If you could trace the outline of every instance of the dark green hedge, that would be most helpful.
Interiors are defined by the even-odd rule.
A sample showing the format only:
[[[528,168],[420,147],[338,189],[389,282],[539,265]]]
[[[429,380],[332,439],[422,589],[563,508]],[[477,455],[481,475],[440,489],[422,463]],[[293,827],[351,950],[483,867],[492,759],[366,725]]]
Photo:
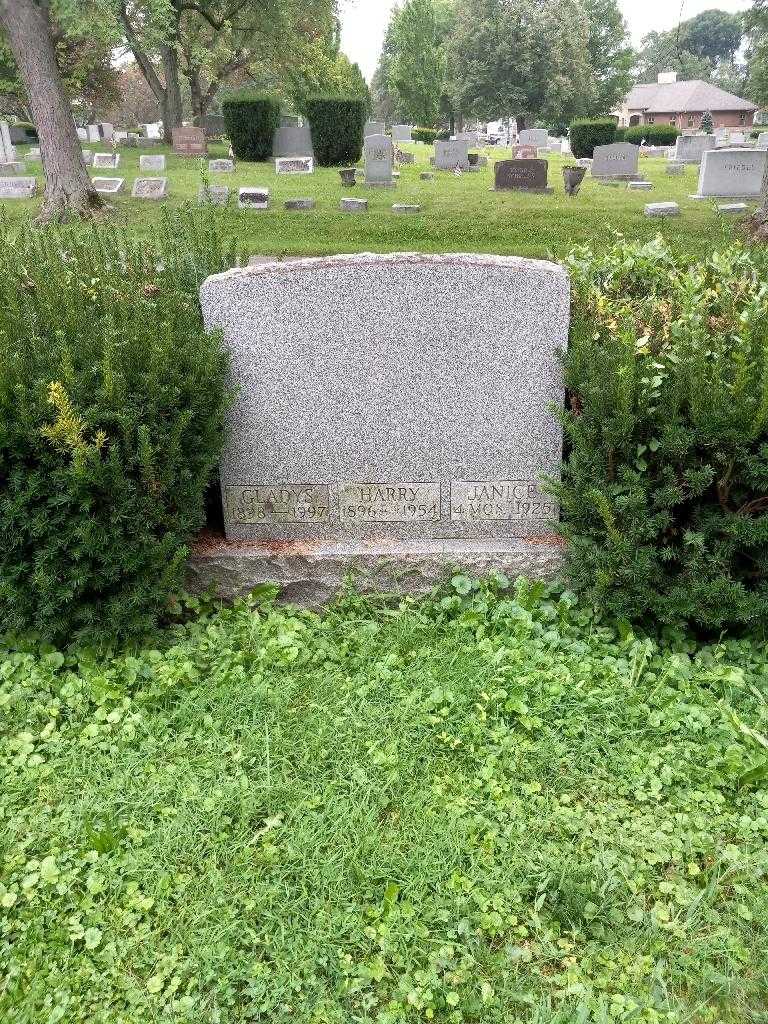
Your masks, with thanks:
[[[661,124],[647,124],[634,126],[625,129],[624,137],[625,141],[638,145],[644,140],[648,146],[658,146],[673,145],[680,134],[679,130],[674,126]]]
[[[249,161],[263,161],[269,159],[272,154],[274,134],[279,126],[281,105],[279,99],[275,96],[247,91],[243,91],[229,96],[223,101],[222,108],[227,132],[236,158]]]
[[[413,129],[412,134],[412,140],[415,142],[421,142],[430,145],[434,143],[438,135],[437,129],[418,127]]]
[[[611,118],[585,119],[574,120],[570,127],[570,138],[572,154],[577,158],[593,158],[594,147],[613,143],[616,139],[616,132],[617,128],[615,120]]]
[[[366,101],[362,98],[314,97],[305,102],[304,111],[310,123],[315,159],[319,166],[350,166],[356,164],[362,156],[364,137],[364,127],[367,117]]]

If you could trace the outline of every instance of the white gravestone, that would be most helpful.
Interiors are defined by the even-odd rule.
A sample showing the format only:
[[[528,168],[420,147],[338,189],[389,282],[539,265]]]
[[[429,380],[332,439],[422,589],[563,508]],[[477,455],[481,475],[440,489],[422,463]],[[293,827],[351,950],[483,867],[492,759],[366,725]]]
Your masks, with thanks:
[[[233,159],[210,159],[208,165],[208,169],[209,173],[233,173],[235,169],[235,165]]]
[[[756,148],[762,150],[768,150],[768,132],[761,132],[758,136],[756,144]]]
[[[296,156],[294,157],[279,157],[275,158],[275,172],[280,175],[311,174],[314,172],[314,159],[310,156]]]
[[[395,143],[412,142],[412,127],[409,125],[392,125],[392,142]]]
[[[120,154],[116,153],[94,153],[92,166],[96,169],[118,169],[120,161]]]
[[[0,121],[0,162],[5,163],[10,163],[16,161],[16,150],[11,141],[10,130],[6,121]]]
[[[393,144],[387,135],[372,135],[364,140],[365,185],[371,187],[393,187]]]
[[[765,164],[768,159],[768,150],[729,150],[712,150],[704,154],[699,175],[698,191],[693,198],[751,198],[760,196]]]
[[[153,200],[160,200],[167,197],[167,177],[146,177],[135,179],[131,194],[133,198]]]
[[[36,179],[33,177],[0,177],[0,200],[9,199],[25,199],[33,197],[36,191]]]
[[[115,194],[123,190],[124,178],[99,177],[95,177],[92,181],[95,191],[99,193],[110,194]]]
[[[519,133],[518,142],[522,145],[529,145],[537,147],[546,147],[548,144],[548,131],[545,129],[524,129]]]
[[[161,172],[165,170],[166,162],[165,155],[160,154],[156,155],[152,154],[142,154],[139,158],[139,167],[140,171],[156,171]]]
[[[436,169],[453,171],[457,166],[463,171],[469,170],[469,143],[455,140],[449,141],[436,140],[435,145],[435,165]]]
[[[87,126],[86,130],[87,134],[87,141],[91,143],[97,143],[101,141],[101,136],[98,125],[92,124]]]
[[[238,206],[243,209],[266,210],[269,208],[270,196],[270,192],[268,188],[252,187],[240,187],[238,194]]]

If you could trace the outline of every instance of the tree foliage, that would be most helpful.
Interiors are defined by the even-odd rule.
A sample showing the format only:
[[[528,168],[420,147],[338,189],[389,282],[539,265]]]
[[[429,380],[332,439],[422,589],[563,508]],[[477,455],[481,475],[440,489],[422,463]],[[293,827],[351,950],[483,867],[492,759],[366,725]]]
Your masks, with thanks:
[[[746,68],[736,60],[744,34],[744,20],[741,15],[713,9],[682,22],[675,29],[664,32],[651,32],[643,38],[637,61],[636,78],[638,82],[656,82],[659,72],[676,71],[683,78],[711,81],[730,91],[743,91]]]
[[[423,125],[431,125],[436,122],[444,83],[446,62],[443,50],[438,41],[436,13],[434,0],[406,0],[404,7],[397,14],[394,20],[394,54],[389,72],[391,84],[399,98],[399,108],[407,121]]]

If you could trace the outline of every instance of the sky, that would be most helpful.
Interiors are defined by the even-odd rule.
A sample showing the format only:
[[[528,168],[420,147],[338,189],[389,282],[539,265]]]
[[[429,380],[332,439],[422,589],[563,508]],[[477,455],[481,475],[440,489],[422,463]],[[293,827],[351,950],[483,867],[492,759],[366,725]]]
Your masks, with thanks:
[[[395,0],[342,0],[342,48],[349,58],[359,64],[366,78],[370,81],[376,67],[384,35]],[[618,0],[628,24],[633,41],[637,44],[645,33],[654,30],[662,31],[675,27],[681,19],[685,20],[707,9],[717,8],[733,12],[746,10],[750,5],[750,0]]]

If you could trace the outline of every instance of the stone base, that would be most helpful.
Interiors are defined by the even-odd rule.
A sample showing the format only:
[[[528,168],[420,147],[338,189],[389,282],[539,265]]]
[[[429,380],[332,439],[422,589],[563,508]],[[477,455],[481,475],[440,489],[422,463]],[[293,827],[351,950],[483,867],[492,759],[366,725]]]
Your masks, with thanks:
[[[759,196],[741,195],[710,195],[690,194],[687,198],[698,201],[729,200],[734,202],[741,201],[751,201],[755,203],[759,203]]]
[[[350,577],[363,592],[425,594],[458,570],[478,578],[497,570],[513,580],[520,576],[549,581],[557,578],[563,568],[564,547],[562,540],[552,534],[534,538],[511,538],[495,540],[398,540],[334,542],[240,542],[208,537],[201,538],[194,547],[188,568],[186,586],[192,593],[201,593],[214,588],[221,599],[230,600],[245,596],[260,584],[273,583],[281,587],[281,600],[309,607],[316,607],[331,601]]]
[[[525,188],[521,187],[509,188],[498,188],[492,187],[489,191],[496,192],[520,192],[529,194],[546,195],[552,195],[555,191],[553,187],[533,188]]]

